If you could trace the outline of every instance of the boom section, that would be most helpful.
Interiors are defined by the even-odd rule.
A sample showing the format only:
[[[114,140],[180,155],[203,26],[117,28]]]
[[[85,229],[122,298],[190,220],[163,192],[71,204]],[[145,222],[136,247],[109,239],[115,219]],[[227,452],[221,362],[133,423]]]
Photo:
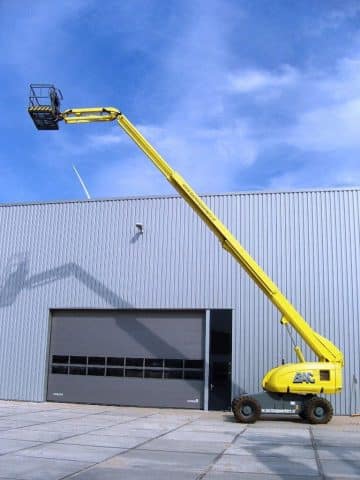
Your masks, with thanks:
[[[125,132],[138,146],[165,177],[168,181],[207,225],[212,232],[217,236],[223,248],[229,252],[281,313],[284,321],[289,323],[298,333],[316,355],[321,362],[335,362],[343,365],[343,354],[332,342],[315,332],[283,294],[270,278],[212,211],[183,178],[180,174],[173,169],[140,132],[120,111],[112,107],[96,108],[69,109],[63,112],[60,117],[67,123],[86,123],[104,121],[117,121],[119,125]]]

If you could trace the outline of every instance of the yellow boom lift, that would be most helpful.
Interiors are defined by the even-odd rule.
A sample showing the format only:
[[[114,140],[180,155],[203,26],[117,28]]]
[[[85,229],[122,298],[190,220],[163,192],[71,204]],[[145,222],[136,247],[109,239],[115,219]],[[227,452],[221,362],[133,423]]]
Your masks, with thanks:
[[[218,238],[223,248],[229,252],[280,312],[280,323],[287,328],[291,337],[290,326],[295,330],[317,357],[317,361],[306,361],[300,347],[296,345],[291,336],[298,362],[279,365],[266,373],[262,381],[263,392],[252,394],[244,394],[232,399],[232,410],[237,421],[251,424],[259,418],[262,412],[291,411],[313,424],[327,423],[332,417],[333,413],[332,405],[328,400],[317,395],[339,393],[342,388],[342,370],[344,363],[343,354],[332,342],[315,332],[274,283],[191,187],[162,157],[131,122],[117,109],[112,107],[76,108],[60,111],[61,92],[52,85],[37,85],[31,84],[30,89],[29,105],[28,112],[39,130],[57,130],[60,120],[68,124],[77,124],[95,122],[110,122],[115,121],[146,155],[209,228]]]

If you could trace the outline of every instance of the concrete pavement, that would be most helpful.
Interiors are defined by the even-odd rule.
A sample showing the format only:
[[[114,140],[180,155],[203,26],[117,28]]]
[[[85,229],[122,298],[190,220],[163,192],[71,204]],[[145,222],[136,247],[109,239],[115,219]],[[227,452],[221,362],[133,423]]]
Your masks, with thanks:
[[[253,425],[236,424],[231,413],[178,410],[44,403],[0,402],[0,480],[58,480],[62,479],[87,480],[202,480],[281,479],[300,480],[360,478],[360,418],[336,417],[330,424],[323,426],[310,426],[296,417],[267,417]]]

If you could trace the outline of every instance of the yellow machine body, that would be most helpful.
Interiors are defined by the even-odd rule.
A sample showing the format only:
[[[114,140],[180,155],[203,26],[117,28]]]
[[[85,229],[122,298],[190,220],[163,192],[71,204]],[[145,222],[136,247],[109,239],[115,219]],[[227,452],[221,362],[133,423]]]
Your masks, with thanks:
[[[146,155],[209,228],[218,238],[223,248],[229,252],[280,312],[281,316],[280,320],[283,325],[293,328],[316,355],[318,361],[306,362],[299,346],[293,345],[299,362],[279,366],[269,371],[263,379],[263,388],[269,392],[284,393],[294,393],[302,395],[324,393],[338,393],[342,387],[342,369],[344,361],[342,352],[329,340],[315,332],[270,278],[205,203],[182,177],[162,157],[131,122],[120,111],[113,107],[96,107],[94,108],[79,108],[66,110],[60,113],[59,118],[69,124],[117,121],[119,125]]]
[[[309,394],[322,394],[320,393],[331,394],[338,393],[342,388],[342,367],[337,364],[325,362],[299,362],[295,363],[290,363],[273,368],[264,377],[262,383],[264,390],[276,393]]]

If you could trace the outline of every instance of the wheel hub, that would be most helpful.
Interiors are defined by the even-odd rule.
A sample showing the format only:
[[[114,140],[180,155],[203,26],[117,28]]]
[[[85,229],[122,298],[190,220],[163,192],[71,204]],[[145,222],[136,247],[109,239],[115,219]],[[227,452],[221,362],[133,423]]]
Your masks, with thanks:
[[[318,406],[314,409],[314,413],[316,417],[320,418],[324,416],[325,412],[324,408],[320,406]]]
[[[242,411],[243,415],[248,416],[250,416],[252,414],[253,410],[250,405],[244,405],[242,409]]]

